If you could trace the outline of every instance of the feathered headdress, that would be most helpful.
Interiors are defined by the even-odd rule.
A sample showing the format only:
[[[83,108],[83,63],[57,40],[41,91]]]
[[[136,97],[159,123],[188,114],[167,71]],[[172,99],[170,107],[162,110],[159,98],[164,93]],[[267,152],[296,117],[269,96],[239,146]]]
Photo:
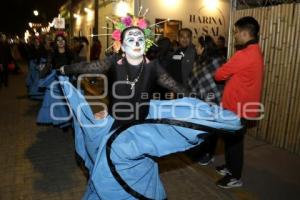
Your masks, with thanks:
[[[145,18],[144,19],[145,14],[142,16],[137,16],[129,15],[129,14],[125,17],[123,17],[115,20],[108,17],[106,18],[109,20],[113,22],[114,24],[115,29],[112,33],[112,39],[114,40],[113,47],[114,51],[118,52],[120,50],[121,44],[121,34],[126,28],[131,27],[138,27],[143,30],[145,37],[145,51],[147,51],[154,43],[154,34],[152,30],[150,28]]]
[[[92,37],[95,36],[111,35],[114,41],[112,45],[105,50],[112,48],[116,52],[120,51],[121,45],[121,35],[123,31],[127,28],[132,27],[138,27],[143,30],[145,37],[145,51],[147,52],[152,45],[157,45],[154,43],[155,35],[161,35],[159,34],[154,34],[151,28],[155,28],[156,25],[163,23],[170,20],[170,19],[165,20],[151,25],[150,26],[145,18],[145,17],[149,10],[149,9],[144,10],[146,11],[142,15],[142,8],[141,6],[139,11],[138,16],[131,15],[129,14],[128,13],[126,17],[117,18],[113,17],[108,17],[107,15],[106,19],[110,21],[114,24],[114,29],[112,33],[110,34],[105,34],[91,35]],[[101,28],[108,29],[110,28],[104,27]]]

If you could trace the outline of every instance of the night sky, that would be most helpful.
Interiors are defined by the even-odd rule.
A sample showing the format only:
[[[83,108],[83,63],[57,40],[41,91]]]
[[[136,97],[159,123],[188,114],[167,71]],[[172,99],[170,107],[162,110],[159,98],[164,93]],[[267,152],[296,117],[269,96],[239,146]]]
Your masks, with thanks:
[[[0,32],[3,32],[7,34],[16,34],[23,35],[24,31],[28,28],[28,24],[30,21],[33,22],[46,23],[52,21],[53,17],[58,16],[59,7],[64,4],[67,0],[3,0],[0,4]],[[39,16],[37,17],[33,15],[33,10],[39,10]]]

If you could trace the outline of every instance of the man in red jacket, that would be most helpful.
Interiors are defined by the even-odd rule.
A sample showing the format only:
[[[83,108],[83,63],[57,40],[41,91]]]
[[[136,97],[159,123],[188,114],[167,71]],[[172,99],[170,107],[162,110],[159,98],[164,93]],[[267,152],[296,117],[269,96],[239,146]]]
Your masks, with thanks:
[[[259,117],[262,106],[260,103],[263,75],[263,57],[258,42],[259,23],[252,17],[244,17],[235,22],[235,31],[234,35],[238,49],[236,53],[223,65],[215,72],[215,78],[217,81],[226,80],[223,96],[221,102],[221,106],[236,113],[240,117],[243,124],[245,127],[247,119],[248,120],[258,119]],[[224,177],[217,182],[217,186],[224,188],[240,187],[242,184],[241,178],[243,163],[243,142],[245,131],[245,129],[238,135],[224,137],[225,147],[225,158],[226,164],[216,168],[217,172],[224,176]]]

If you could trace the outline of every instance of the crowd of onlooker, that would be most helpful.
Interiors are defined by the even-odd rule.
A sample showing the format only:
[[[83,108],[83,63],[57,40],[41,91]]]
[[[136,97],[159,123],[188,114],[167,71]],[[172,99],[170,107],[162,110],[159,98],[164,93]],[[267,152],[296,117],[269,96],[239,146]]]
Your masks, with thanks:
[[[232,135],[228,135],[223,137],[225,149],[225,165],[216,167],[216,171],[224,177],[217,182],[217,185],[223,188],[239,187],[243,184],[241,180],[243,165],[243,142],[246,131],[247,121],[257,119],[260,114],[260,100],[262,88],[263,72],[263,56],[258,43],[258,35],[260,27],[257,21],[252,17],[243,17],[234,24],[235,53],[231,58],[227,60],[227,49],[225,46],[225,38],[221,36],[216,40],[212,37],[208,35],[203,35],[198,38],[195,44],[192,43],[193,34],[191,30],[187,28],[181,29],[178,34],[178,43],[167,38],[162,38],[157,41],[158,47],[153,47],[147,56],[151,59],[157,58],[160,63],[173,78],[190,90],[192,94],[198,98],[210,103],[218,105],[237,114],[241,119],[242,124],[244,127],[238,134]],[[218,134],[212,134],[201,146],[201,151],[192,157],[201,164],[206,165],[214,161],[214,154],[217,144]],[[168,92],[161,88],[160,93]]]
[[[101,52],[101,43],[97,38],[93,38],[91,46],[87,38],[83,36],[79,37],[67,38],[64,32],[59,32],[55,34],[47,34],[39,36],[32,36],[28,38],[26,42],[23,38],[15,37],[8,37],[4,34],[0,32],[0,86],[8,86],[8,78],[10,73],[21,73],[20,63],[24,63],[29,65],[30,61],[33,61],[40,64],[40,60],[47,60],[47,62],[53,62],[58,59],[61,61],[61,59],[66,61],[67,63],[72,62],[78,62],[83,61],[94,60],[99,59]],[[64,56],[57,54],[57,42],[58,36],[62,37],[65,42],[65,48],[66,52]],[[50,63],[56,65],[54,67],[58,68],[60,63]],[[68,61],[64,60],[67,59]]]

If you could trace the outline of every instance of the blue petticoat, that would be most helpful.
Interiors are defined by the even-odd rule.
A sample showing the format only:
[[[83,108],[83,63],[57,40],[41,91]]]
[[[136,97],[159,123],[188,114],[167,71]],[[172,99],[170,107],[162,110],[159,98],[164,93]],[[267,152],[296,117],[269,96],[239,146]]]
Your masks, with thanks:
[[[42,99],[44,95],[44,93],[43,89],[40,89],[38,83],[39,83],[39,79],[40,73],[38,69],[39,63],[38,64],[36,60],[30,60],[29,64],[29,68],[26,80],[26,85],[28,89],[28,95],[33,99]]]
[[[53,71],[45,78],[40,80],[38,85],[42,88],[46,88],[44,96],[42,105],[39,111],[37,118],[37,123],[44,124],[51,124],[55,126],[57,126],[64,127],[70,125],[70,122],[72,117],[68,105],[66,101],[57,77],[56,72],[55,70],[51,70]]]

